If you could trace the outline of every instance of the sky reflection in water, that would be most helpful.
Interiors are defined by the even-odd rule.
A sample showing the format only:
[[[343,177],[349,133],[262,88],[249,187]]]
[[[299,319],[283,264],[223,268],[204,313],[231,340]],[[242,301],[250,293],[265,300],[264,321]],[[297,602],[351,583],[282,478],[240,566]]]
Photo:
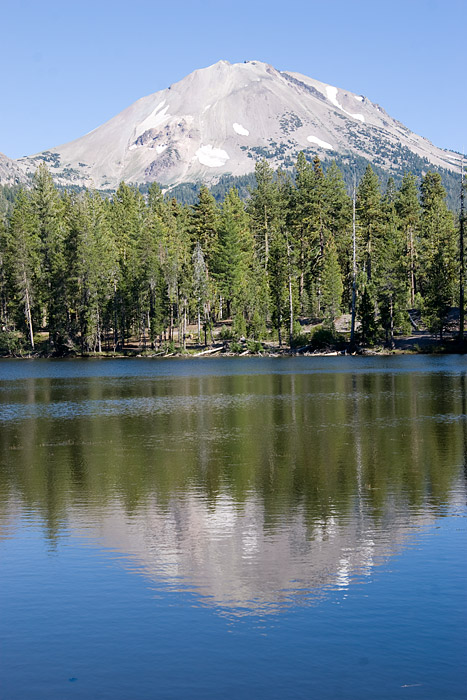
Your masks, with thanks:
[[[380,362],[337,358],[324,367],[323,360],[170,362],[8,362],[0,366],[0,533],[4,562],[5,613],[0,624],[0,639],[6,638],[8,663],[0,674],[11,697],[152,697],[156,688],[161,697],[239,697],[245,690],[255,697],[337,697],[394,697],[422,687],[421,698],[462,697],[465,606],[465,578],[461,564],[465,551],[466,361],[462,358],[399,358]],[[33,660],[25,669],[24,652]]]

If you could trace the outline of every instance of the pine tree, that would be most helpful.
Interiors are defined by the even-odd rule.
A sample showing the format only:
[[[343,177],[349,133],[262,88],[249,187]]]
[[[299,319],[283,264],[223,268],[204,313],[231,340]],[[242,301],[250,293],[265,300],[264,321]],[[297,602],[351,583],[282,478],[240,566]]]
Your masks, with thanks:
[[[271,302],[273,325],[278,333],[280,346],[282,342],[282,326],[287,325],[289,344],[292,345],[296,318],[298,310],[298,295],[297,278],[299,274],[297,267],[298,248],[296,240],[292,234],[287,212],[290,210],[293,199],[293,190],[290,178],[287,173],[279,171],[277,175],[277,201],[281,215],[277,217],[276,225],[270,238],[270,267],[268,280]]]
[[[54,185],[52,178],[45,165],[41,164],[35,174],[31,198],[33,212],[37,228],[37,233],[41,241],[41,265],[42,269],[41,282],[41,297],[45,306],[50,347],[53,352],[58,353],[66,351],[70,345],[70,320],[69,307],[67,301],[67,285],[68,263],[65,251],[65,241],[67,230],[64,202]]]
[[[464,181],[464,164],[462,159],[461,172],[461,180],[460,203],[459,220],[458,224],[459,230],[459,262],[458,266],[459,288],[459,342],[463,343],[464,339],[465,307],[465,196],[466,184]]]
[[[218,207],[214,198],[206,186],[202,186],[199,194],[198,201],[193,207],[189,223],[189,227],[194,246],[198,242],[203,252],[207,269],[208,278],[217,252],[218,241],[219,215]]]
[[[206,272],[206,286],[207,300],[205,306],[205,314],[204,325],[206,336],[208,329],[212,333],[212,326],[214,310],[217,304],[221,307],[222,301],[218,294],[213,273],[218,252],[218,242],[220,217],[218,208],[214,198],[206,186],[202,186],[199,194],[198,201],[193,207],[189,220],[189,229],[193,246],[199,245],[202,251]]]
[[[103,201],[97,193],[88,192],[73,199],[70,216],[70,232],[68,238],[68,251],[72,251],[71,258],[70,281],[73,285],[73,291],[69,291],[69,298],[74,298],[77,327],[77,339],[84,352],[101,351],[103,334],[106,323],[107,307],[114,295],[118,272],[117,250],[112,236]]]
[[[313,164],[308,163],[303,152],[299,152],[297,160],[296,169],[295,187],[291,194],[289,206],[287,223],[293,239],[298,273],[300,306],[302,313],[314,306],[314,311],[319,315],[320,309],[320,267],[324,250],[325,235],[324,230],[324,180],[319,159],[315,159]]]
[[[216,277],[220,291],[227,304],[227,315],[232,317],[234,328],[239,335],[246,333],[246,328],[254,302],[250,294],[251,290],[250,279],[253,272],[253,264],[255,255],[254,240],[250,227],[250,221],[236,189],[232,188],[227,194],[222,207],[219,235],[219,247],[216,265]]]
[[[326,171],[323,187],[325,229],[333,240],[336,247],[339,265],[341,271],[343,286],[342,304],[349,309],[351,304],[352,282],[352,201],[347,193],[342,174],[334,160]]]
[[[326,319],[332,324],[341,312],[341,308],[343,289],[342,277],[338,259],[336,246],[332,237],[330,237],[327,242],[324,254],[324,258],[322,274],[322,301],[323,311]]]
[[[361,341],[363,345],[369,344],[370,345],[374,343],[378,336],[378,327],[375,315],[376,300],[374,290],[372,284],[366,280],[361,282],[362,293],[360,297],[358,309],[358,316],[360,323],[360,333]]]
[[[39,282],[40,260],[40,241],[34,216],[29,198],[24,191],[21,191],[16,200],[10,222],[9,234],[7,240],[7,253],[11,270],[11,276],[14,282],[14,286],[22,311],[18,314],[23,319],[30,345],[34,349],[34,339],[33,320],[34,308]]]
[[[369,164],[359,184],[357,191],[356,209],[360,243],[360,253],[362,264],[362,268],[366,275],[368,282],[371,282],[372,276],[372,266],[373,266],[376,240],[380,232],[381,218],[381,197],[379,181],[377,176]]]
[[[208,301],[207,284],[207,275],[206,266],[203,253],[200,242],[197,240],[192,256],[193,282],[193,290],[195,301],[198,332],[198,341],[200,341],[201,335],[201,314],[203,309],[203,315]],[[205,344],[207,343],[207,339],[205,336]]]
[[[192,252],[192,241],[189,228],[191,216],[186,209],[172,199],[166,209],[166,225],[162,228],[163,236],[160,247],[160,255],[161,267],[165,281],[168,304],[169,340],[174,343],[174,329],[176,324],[178,328],[178,339],[181,346],[185,345],[186,330],[189,301],[193,291]],[[210,326],[210,310],[208,301],[205,307],[205,318],[204,323],[207,330]],[[206,279],[208,279],[206,267]]]
[[[109,211],[109,218],[114,243],[118,257],[118,273],[115,286],[113,303],[114,311],[114,347],[123,346],[127,338],[134,332],[141,336],[144,328],[146,319],[142,305],[142,291],[140,286],[141,278],[140,270],[141,264],[139,245],[144,230],[147,225],[147,210],[144,199],[137,189],[129,186],[122,182],[119,186],[112,201]]]
[[[440,335],[440,341],[447,326],[449,310],[454,301],[456,274],[457,270],[456,259],[456,248],[455,231],[452,214],[448,211],[445,201],[446,193],[441,181],[441,177],[438,173],[428,172],[421,183],[422,203],[421,228],[421,268],[423,272],[421,283],[424,299],[424,318],[429,328]]]
[[[408,278],[406,272],[406,235],[400,223],[396,206],[398,199],[393,180],[389,179],[386,191],[382,201],[382,210],[381,231],[378,245],[375,280],[376,290],[382,324],[386,334],[386,342],[390,347],[394,347],[394,331],[396,327],[403,327],[407,321]]]
[[[8,276],[7,253],[7,229],[2,217],[0,217],[0,331],[5,332],[9,325],[9,306],[10,288]]]
[[[417,245],[419,233],[420,219],[420,206],[418,196],[418,190],[415,176],[411,173],[407,173],[404,177],[400,188],[397,194],[395,204],[400,223],[401,229],[405,236],[406,264],[407,275],[409,286],[409,303],[412,308],[414,305],[414,301],[417,290],[417,280],[418,276],[417,267]]]
[[[273,326],[278,333],[279,345],[282,346],[283,342],[282,331],[284,323],[287,319],[289,306],[289,275],[290,277],[288,242],[284,232],[281,230],[276,232],[270,237],[269,252],[269,286],[271,301],[271,318]]]
[[[269,264],[270,238],[279,227],[281,218],[284,213],[280,209],[280,200],[276,177],[274,172],[265,159],[257,162],[255,168],[256,188],[251,192],[251,196],[248,202],[247,210],[250,215],[252,228],[255,237],[257,254],[267,273]]]

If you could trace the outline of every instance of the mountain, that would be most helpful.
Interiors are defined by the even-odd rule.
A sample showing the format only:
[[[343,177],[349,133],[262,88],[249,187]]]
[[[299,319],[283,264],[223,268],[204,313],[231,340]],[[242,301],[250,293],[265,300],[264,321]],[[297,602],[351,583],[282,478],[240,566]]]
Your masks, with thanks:
[[[267,64],[257,61],[233,64],[221,60],[208,68],[197,70],[168,88],[142,98],[110,120],[79,139],[38,154],[15,161],[24,173],[33,172],[41,161],[47,163],[58,185],[92,186],[101,189],[114,189],[121,180],[140,184],[155,181],[167,185],[202,181],[212,185],[225,175],[239,176],[251,173],[257,160],[266,157],[273,168],[292,167],[299,151],[303,150],[310,155],[316,153],[322,158],[364,158],[387,172],[396,174],[409,169],[419,171],[433,166],[453,172],[460,169],[460,155],[436,147],[426,139],[413,133],[365,96],[352,93],[297,73],[279,71]]]
[[[17,163],[0,152],[0,184],[9,185],[17,185],[25,182],[27,179],[23,170],[19,167]]]

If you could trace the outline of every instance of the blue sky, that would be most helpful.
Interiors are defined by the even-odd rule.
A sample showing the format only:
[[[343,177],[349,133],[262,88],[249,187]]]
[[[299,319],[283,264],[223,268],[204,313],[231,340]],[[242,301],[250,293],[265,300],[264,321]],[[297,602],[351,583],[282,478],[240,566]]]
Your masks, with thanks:
[[[0,113],[0,151],[13,158],[31,154],[82,136],[144,95],[161,90],[194,70],[224,59],[235,62],[251,59],[266,61],[278,69],[296,71],[369,97],[414,131],[428,138],[438,146],[462,151],[467,144],[465,123],[467,114],[466,51],[467,0],[371,0],[280,0],[216,0],[163,0],[126,0],[81,0],[74,2],[47,0],[5,0],[1,5],[1,30],[0,55],[2,70]]]

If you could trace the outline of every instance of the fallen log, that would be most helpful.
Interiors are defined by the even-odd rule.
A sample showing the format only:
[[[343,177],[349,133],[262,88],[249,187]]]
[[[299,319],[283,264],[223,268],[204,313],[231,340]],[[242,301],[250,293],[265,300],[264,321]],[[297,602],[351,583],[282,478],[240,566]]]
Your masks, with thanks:
[[[194,354],[193,357],[196,357],[204,355],[213,354],[219,352],[223,349],[224,345],[220,346],[214,347]]]

